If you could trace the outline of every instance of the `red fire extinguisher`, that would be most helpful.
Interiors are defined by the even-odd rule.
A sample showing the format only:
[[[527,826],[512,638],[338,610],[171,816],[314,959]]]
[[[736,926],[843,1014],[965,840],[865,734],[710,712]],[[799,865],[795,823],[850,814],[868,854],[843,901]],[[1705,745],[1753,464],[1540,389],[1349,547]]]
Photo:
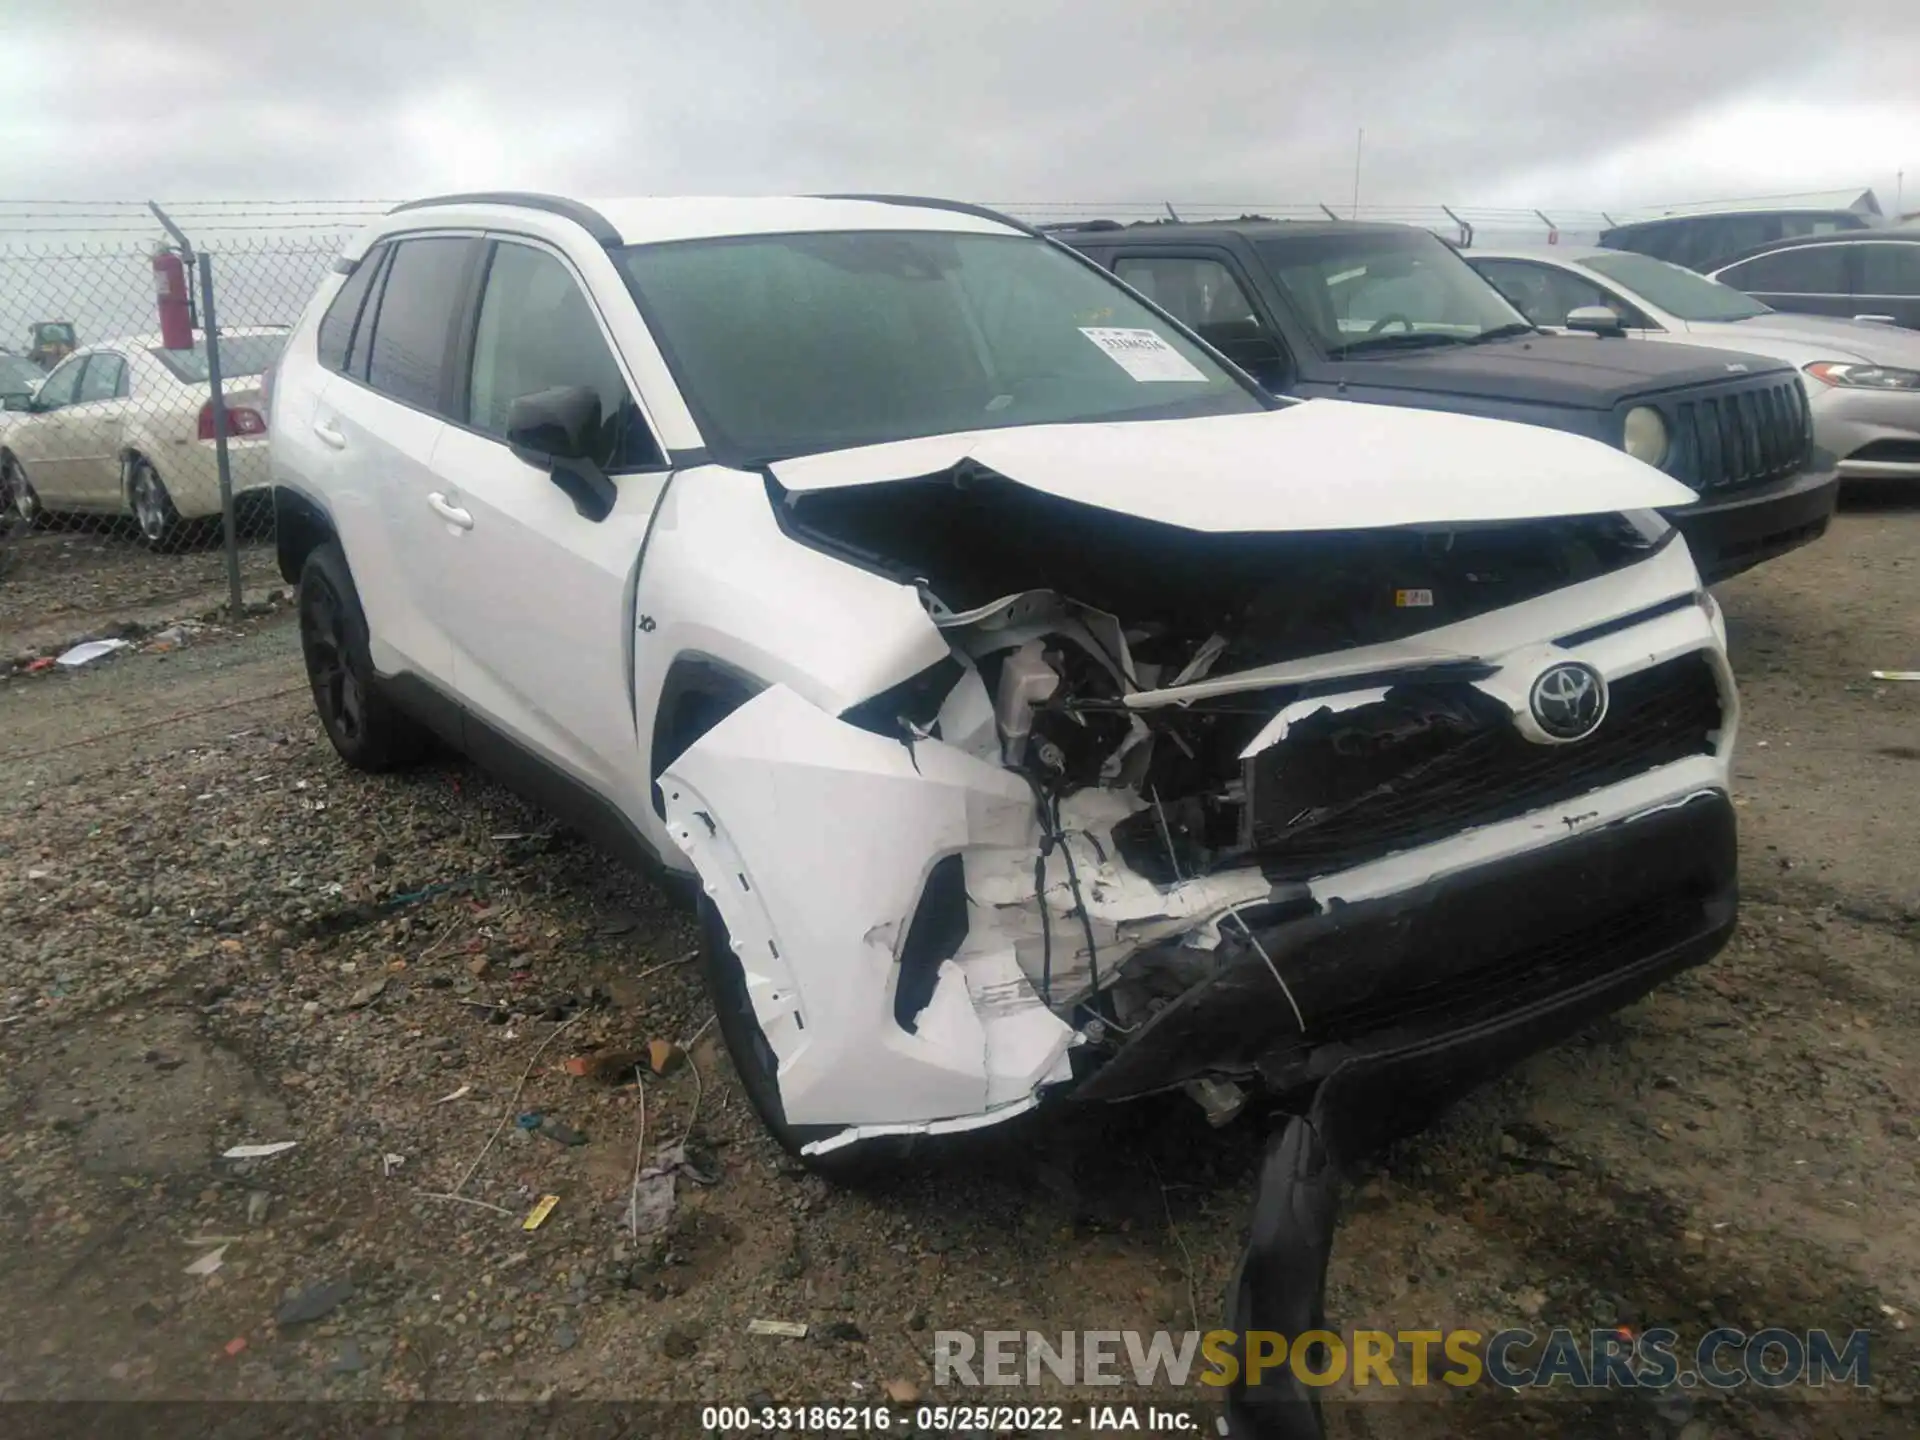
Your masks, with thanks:
[[[193,318],[189,283],[182,257],[174,251],[164,250],[152,256],[162,347],[175,350],[193,348]]]

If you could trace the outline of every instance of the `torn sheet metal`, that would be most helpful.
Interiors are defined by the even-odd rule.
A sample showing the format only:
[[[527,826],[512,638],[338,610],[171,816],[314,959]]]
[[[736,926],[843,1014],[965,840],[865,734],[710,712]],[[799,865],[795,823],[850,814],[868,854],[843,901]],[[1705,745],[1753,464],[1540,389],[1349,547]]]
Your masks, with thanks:
[[[913,1124],[979,1115],[997,1092],[1029,1096],[1039,1086],[1069,1077],[1065,1053],[1074,1033],[1006,970],[968,956],[941,970],[930,1005],[937,1023],[918,1035],[902,1029],[892,1014],[898,953],[932,867],[942,857],[983,847],[1033,853],[1038,838],[1031,791],[1020,776],[932,739],[906,744],[863,731],[819,710],[785,687],[774,685],[737,710],[674,762],[663,782],[670,832],[696,866],[741,959],[756,1015],[776,1056],[783,1107],[791,1124]],[[980,1003],[975,997],[969,966],[981,973]],[[964,987],[972,1023],[961,1010],[958,987]]]
[[[1567,635],[1603,628],[1682,597],[1693,596],[1697,603],[1593,639],[1581,646],[1582,654],[1611,673],[1612,648],[1645,649],[1647,656],[1627,668],[1644,668],[1665,656],[1712,641],[1717,608],[1699,587],[1697,573],[1683,544],[1677,537],[1656,553],[1637,563],[1502,609],[1393,641],[1354,647],[1127,695],[1128,706],[1147,709],[1251,691],[1450,665],[1488,664],[1526,646],[1547,644]],[[1649,629],[1664,635],[1671,626],[1672,643],[1646,647]]]

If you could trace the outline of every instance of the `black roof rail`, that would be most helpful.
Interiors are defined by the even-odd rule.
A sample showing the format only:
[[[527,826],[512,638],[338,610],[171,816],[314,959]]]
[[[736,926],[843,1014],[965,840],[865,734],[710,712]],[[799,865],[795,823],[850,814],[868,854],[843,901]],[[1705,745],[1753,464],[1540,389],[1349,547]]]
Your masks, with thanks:
[[[596,243],[608,247],[622,245],[623,238],[607,219],[591,207],[573,199],[532,192],[499,191],[462,193],[425,197],[396,205],[386,213],[391,214],[438,206],[464,204],[487,204],[532,209],[559,216],[580,225]]]
[[[1102,232],[1119,230],[1128,228],[1119,221],[1103,218],[1054,222],[1039,225],[1038,229],[1043,232],[1070,231],[1091,231]]]
[[[1029,235],[1039,236],[1041,231],[1023,221],[984,206],[941,198],[894,194],[859,194],[842,193],[817,195],[811,198],[879,203],[939,210],[969,215],[1007,225]]]

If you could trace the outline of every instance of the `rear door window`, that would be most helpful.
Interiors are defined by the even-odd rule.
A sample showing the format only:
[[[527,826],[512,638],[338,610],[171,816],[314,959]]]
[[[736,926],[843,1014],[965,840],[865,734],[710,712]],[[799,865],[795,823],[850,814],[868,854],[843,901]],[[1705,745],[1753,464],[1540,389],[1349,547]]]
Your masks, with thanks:
[[[1845,295],[1849,290],[1846,272],[1846,247],[1836,244],[1784,250],[1760,256],[1731,267],[1717,276],[1722,282],[1750,294]]]
[[[80,403],[120,398],[126,395],[126,365],[124,359],[117,355],[97,353],[90,360],[79,388],[78,399]]]
[[[446,407],[455,320],[467,287],[470,266],[480,242],[467,237],[432,237],[398,243],[389,265],[374,321],[366,382],[383,395],[436,414]]]

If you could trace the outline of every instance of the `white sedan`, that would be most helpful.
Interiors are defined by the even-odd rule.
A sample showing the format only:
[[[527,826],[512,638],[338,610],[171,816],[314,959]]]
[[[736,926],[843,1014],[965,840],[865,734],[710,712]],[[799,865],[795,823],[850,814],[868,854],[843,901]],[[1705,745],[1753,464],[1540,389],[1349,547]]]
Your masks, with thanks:
[[[131,516],[149,547],[170,549],[206,519],[222,513],[205,338],[189,349],[165,350],[156,335],[110,340],[78,350],[59,363],[20,409],[11,398],[4,428],[0,428],[0,501],[30,523],[45,513]],[[264,498],[269,479],[262,377],[277,359],[288,333],[282,328],[244,328],[222,333],[220,350],[232,483],[236,497]]]

